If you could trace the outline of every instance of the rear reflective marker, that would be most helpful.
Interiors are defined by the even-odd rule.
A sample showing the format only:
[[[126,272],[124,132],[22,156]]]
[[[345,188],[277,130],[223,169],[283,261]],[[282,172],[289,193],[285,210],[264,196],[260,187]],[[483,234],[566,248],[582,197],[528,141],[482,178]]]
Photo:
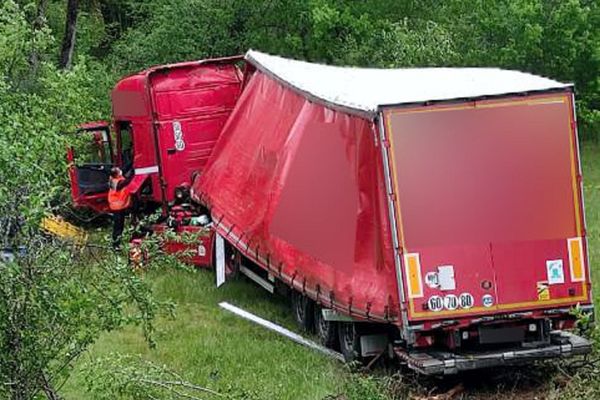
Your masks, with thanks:
[[[404,255],[406,276],[408,283],[408,292],[409,298],[418,298],[423,297],[423,288],[419,255],[418,253],[408,253]]]
[[[568,240],[568,247],[570,268],[571,280],[573,282],[582,282],[585,280],[584,265],[583,257],[582,238],[573,238]]]

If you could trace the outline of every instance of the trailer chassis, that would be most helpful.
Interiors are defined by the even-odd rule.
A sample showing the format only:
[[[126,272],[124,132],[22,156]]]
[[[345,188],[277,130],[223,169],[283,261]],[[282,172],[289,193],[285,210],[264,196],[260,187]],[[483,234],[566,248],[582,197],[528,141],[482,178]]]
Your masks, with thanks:
[[[551,331],[550,336],[550,343],[534,348],[519,347],[497,350],[470,352],[465,351],[457,352],[438,350],[409,350],[400,346],[394,347],[394,352],[408,367],[426,375],[449,375],[471,370],[486,368],[524,364],[532,361],[589,354],[592,347],[590,341],[572,333],[564,331]]]

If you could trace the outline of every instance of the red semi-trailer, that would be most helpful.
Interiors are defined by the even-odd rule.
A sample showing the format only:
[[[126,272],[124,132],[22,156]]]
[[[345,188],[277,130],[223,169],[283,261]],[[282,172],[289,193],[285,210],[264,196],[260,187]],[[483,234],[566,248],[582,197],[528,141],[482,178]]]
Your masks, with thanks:
[[[244,273],[270,291],[290,291],[294,315],[303,328],[315,330],[324,344],[339,348],[348,360],[385,353],[426,374],[440,374],[590,352],[590,342],[566,331],[574,325],[573,306],[593,313],[572,85],[510,70],[434,68],[389,70],[344,68],[306,63],[249,51],[244,59],[237,57],[159,66],[122,79],[113,90],[113,121],[83,124],[79,131],[92,137],[93,158],[85,160],[71,148],[69,155],[73,203],[106,213],[107,173],[114,164],[133,174],[131,188],[145,209],[162,208],[162,218],[151,230],[201,234],[196,244],[166,242],[165,251],[190,250],[185,259],[201,266],[211,266],[214,252],[219,275],[226,269]]]
[[[570,312],[575,305],[592,312],[592,301],[572,86],[525,73],[496,69],[461,69],[439,68],[385,70],[332,67],[295,61],[250,51],[245,58],[255,72],[246,78],[247,83],[202,174],[193,182],[192,199],[209,207],[216,233],[227,242],[224,262],[252,271],[266,285],[285,285],[293,290],[295,316],[308,329],[315,327],[323,342],[338,345],[348,360],[385,351],[395,354],[411,367],[425,373],[447,373],[543,358],[588,353],[589,342],[564,330],[573,327],[574,319]]]

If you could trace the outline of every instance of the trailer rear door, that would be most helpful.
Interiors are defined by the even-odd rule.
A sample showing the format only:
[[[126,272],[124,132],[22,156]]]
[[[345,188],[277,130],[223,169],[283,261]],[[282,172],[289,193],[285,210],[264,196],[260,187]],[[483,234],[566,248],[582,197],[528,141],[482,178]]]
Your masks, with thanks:
[[[571,93],[549,94],[444,105],[401,108],[385,111],[386,131],[390,145],[390,161],[394,186],[399,240],[403,253],[402,262],[404,286],[409,304],[410,320],[434,319],[544,308],[554,308],[589,302],[589,294],[585,236],[582,213],[578,154]]]

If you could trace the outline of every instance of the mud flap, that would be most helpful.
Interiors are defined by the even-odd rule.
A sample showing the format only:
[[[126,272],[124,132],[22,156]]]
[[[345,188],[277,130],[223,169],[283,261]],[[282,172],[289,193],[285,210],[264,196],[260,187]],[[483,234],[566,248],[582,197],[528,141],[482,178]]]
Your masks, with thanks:
[[[225,245],[223,237],[220,234],[216,233],[215,242],[215,250],[216,286],[219,287],[225,282]]]
[[[394,353],[412,369],[427,375],[448,375],[470,370],[502,366],[516,365],[538,360],[587,354],[591,351],[591,344],[588,340],[571,333],[562,331],[552,331],[550,343],[541,347],[533,348],[518,347],[504,350],[456,353],[443,351],[409,351],[398,347],[394,348]]]

